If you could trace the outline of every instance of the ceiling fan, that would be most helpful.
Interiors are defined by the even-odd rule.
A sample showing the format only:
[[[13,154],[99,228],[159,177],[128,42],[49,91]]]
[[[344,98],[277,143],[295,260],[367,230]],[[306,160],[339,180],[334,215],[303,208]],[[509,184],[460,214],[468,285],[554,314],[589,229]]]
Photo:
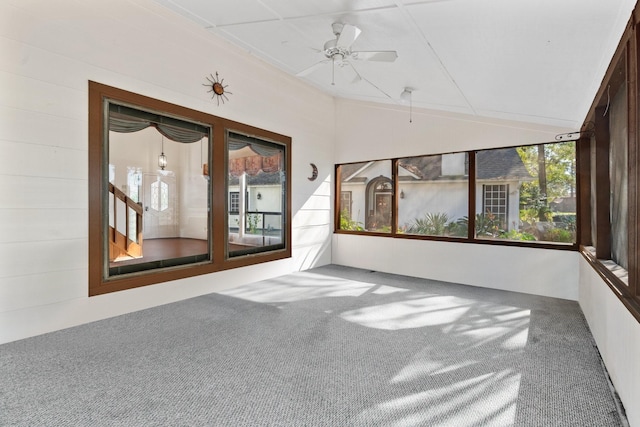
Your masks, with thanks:
[[[311,66],[297,73],[296,76],[306,76],[328,63],[332,63],[332,85],[335,85],[335,65],[342,67],[348,65],[353,69],[358,78],[362,79],[362,77],[349,61],[349,59],[385,62],[394,62],[398,56],[396,51],[352,51],[351,46],[359,36],[361,31],[358,27],[344,23],[334,22],[331,27],[336,38],[327,41],[324,45],[322,52],[326,58]]]

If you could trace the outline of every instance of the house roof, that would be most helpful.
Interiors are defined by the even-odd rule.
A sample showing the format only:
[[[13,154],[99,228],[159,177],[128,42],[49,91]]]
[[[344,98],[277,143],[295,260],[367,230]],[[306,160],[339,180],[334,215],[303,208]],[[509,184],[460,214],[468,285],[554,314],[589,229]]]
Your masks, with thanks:
[[[478,151],[476,157],[477,179],[484,180],[532,180],[515,147]],[[469,170],[468,157],[465,157],[464,176],[442,176],[442,155],[430,155],[426,156],[412,157],[399,159],[399,166],[418,177],[417,179],[409,176],[402,177],[403,180],[420,181],[434,181],[439,180],[466,179]],[[362,162],[343,165],[341,172],[343,181],[364,167],[369,162]],[[360,174],[351,178],[348,182],[357,182],[367,175],[366,167]]]
[[[262,185],[276,185],[281,184],[280,172],[265,173],[266,172],[260,172],[255,175],[247,175],[247,185],[251,186]],[[232,176],[229,179],[229,185],[238,185],[239,181],[238,177]]]
[[[531,180],[532,176],[527,170],[518,153],[516,148],[510,147],[511,148],[494,149],[481,151],[477,152],[476,161],[477,179],[508,179]]]

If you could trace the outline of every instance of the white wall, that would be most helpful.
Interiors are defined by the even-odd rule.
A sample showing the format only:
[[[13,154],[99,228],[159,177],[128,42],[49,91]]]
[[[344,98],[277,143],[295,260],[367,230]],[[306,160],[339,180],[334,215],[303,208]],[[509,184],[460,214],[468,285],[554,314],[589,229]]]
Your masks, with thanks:
[[[432,154],[439,154],[486,148],[505,147],[554,141],[557,134],[576,130],[495,119],[489,119],[459,114],[413,109],[413,122],[409,124],[409,113],[406,107],[336,99],[336,140],[335,144],[336,162],[341,163]]]
[[[541,295],[577,300],[577,253],[567,251],[400,239],[342,234],[333,236],[333,263],[386,272]],[[476,149],[511,146],[554,141],[556,134],[570,130],[558,128],[413,109],[413,121],[409,124],[407,108],[345,100],[336,100],[336,163],[341,163],[409,156],[455,152]]]
[[[640,394],[640,367],[637,362],[640,351],[640,324],[629,312],[606,284],[584,258],[580,257],[579,266],[579,302],[585,316],[612,381],[625,407],[627,417],[631,426],[640,425],[640,408],[637,404]]]
[[[577,288],[578,272],[577,253],[572,251],[548,250],[529,248],[431,241],[343,234],[335,234],[333,238],[333,261],[337,264],[390,273],[470,285],[574,300],[578,299]]]
[[[331,206],[331,173],[333,169],[334,107],[333,99],[221,41],[216,41],[209,32],[147,0],[78,1],[74,0],[0,1],[0,164],[0,342],[5,342],[213,291],[330,262]],[[292,171],[293,257],[289,259],[101,296],[88,298],[87,268],[88,188],[88,81],[91,80],[291,136],[292,140]],[[218,107],[205,86],[206,76],[217,71],[228,85],[229,101]],[[319,167],[319,180],[309,181],[311,161]]]

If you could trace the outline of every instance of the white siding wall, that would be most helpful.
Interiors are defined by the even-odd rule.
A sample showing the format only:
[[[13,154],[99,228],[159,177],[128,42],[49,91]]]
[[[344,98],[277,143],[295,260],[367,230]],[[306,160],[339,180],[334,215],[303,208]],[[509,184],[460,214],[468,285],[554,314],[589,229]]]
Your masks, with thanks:
[[[74,0],[38,1],[7,0],[0,4],[0,159],[0,343],[210,292],[261,278],[271,277],[330,262],[331,202],[334,126],[334,100],[221,41],[215,41],[207,31],[147,0],[78,1]],[[88,298],[87,268],[88,174],[88,79],[291,136],[293,140],[292,163],[293,258],[240,269],[96,297]],[[206,76],[217,71],[229,86],[229,101],[218,107],[204,86]],[[311,161],[317,165],[320,173],[317,181],[309,182]]]

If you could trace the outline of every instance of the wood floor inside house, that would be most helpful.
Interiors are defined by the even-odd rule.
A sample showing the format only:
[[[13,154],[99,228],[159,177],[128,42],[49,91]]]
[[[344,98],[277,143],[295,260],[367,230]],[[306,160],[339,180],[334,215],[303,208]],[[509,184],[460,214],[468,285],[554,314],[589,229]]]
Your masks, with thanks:
[[[208,253],[206,240],[183,238],[162,238],[160,239],[146,239],[143,243],[143,257],[139,258],[120,258],[110,263],[110,267],[143,263],[157,261],[167,259],[179,258]]]
[[[169,259],[181,258],[204,254],[208,253],[206,240],[183,238],[162,238],[160,239],[146,239],[143,243],[143,257],[139,258],[119,258],[110,263],[110,267],[138,264]],[[229,243],[229,253],[247,248],[246,246]]]

